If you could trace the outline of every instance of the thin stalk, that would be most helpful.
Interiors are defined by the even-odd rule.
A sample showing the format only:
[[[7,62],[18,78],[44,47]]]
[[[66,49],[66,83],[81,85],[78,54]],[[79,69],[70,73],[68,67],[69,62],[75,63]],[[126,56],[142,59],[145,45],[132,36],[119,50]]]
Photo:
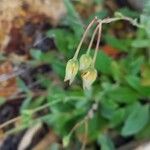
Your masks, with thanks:
[[[7,121],[0,125],[0,129],[1,129],[8,125],[18,121],[21,119],[21,116],[17,116],[19,117],[16,117],[12,119]]]
[[[101,36],[102,26],[102,22],[100,22],[98,26],[99,32],[98,33],[98,37],[97,41],[94,55],[93,60],[93,66],[95,63],[96,59],[99,47],[100,40]]]
[[[81,149],[81,150],[85,150],[86,146],[87,139],[88,133],[88,122],[86,120],[84,123],[85,127],[85,131],[83,143]]]
[[[91,39],[90,43],[88,47],[87,54],[89,54],[94,40],[97,32],[99,28],[99,24],[98,24],[94,31],[94,32]]]
[[[76,129],[83,124],[85,120],[84,119],[82,120],[76,124],[75,125],[71,130],[69,134],[71,136]]]
[[[83,42],[89,30],[93,25],[97,19],[97,17],[95,17],[90,23],[86,29],[82,37],[82,39],[81,39],[76,51],[75,54],[73,58],[77,59],[79,52],[81,48]]]
[[[117,21],[122,20],[128,21],[129,22],[133,25],[139,28],[144,28],[142,25],[137,23],[136,19],[134,19],[124,16],[120,17],[122,18],[107,18],[102,20],[102,24],[105,24]]]

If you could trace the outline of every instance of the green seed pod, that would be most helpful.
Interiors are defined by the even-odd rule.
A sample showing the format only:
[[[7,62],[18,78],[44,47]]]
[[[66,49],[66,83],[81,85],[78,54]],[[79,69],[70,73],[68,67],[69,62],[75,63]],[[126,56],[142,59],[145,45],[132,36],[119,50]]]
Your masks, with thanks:
[[[70,85],[73,81],[78,71],[79,67],[78,60],[76,59],[70,59],[67,63],[66,68],[66,72],[64,81],[69,81],[69,83]]]
[[[92,63],[92,59],[90,55],[86,54],[83,54],[80,58],[80,70],[84,70],[90,67]]]
[[[91,86],[96,79],[97,77],[97,70],[95,68],[91,67],[89,67],[89,68],[83,71],[81,75],[83,82],[83,88],[86,89],[90,89],[91,87]]]

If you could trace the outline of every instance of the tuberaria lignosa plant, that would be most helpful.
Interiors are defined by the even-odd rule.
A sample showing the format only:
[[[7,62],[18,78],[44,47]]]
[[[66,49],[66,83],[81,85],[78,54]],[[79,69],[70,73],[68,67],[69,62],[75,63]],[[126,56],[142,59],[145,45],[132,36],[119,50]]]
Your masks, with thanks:
[[[112,22],[120,20],[124,20],[128,21],[133,25],[142,28],[142,26],[141,25],[137,23],[137,21],[123,15],[119,13],[118,12],[114,18],[107,18],[102,20],[97,18],[97,17],[94,18],[87,27],[81,39],[73,58],[68,61],[66,67],[66,72],[64,81],[69,81],[70,85],[72,83],[79,70],[80,70],[83,83],[83,89],[91,89],[92,84],[93,84],[97,77],[97,71],[95,67],[95,65],[97,54],[99,49],[100,41],[102,33],[102,28],[103,24],[107,24]],[[85,38],[89,32],[92,26],[95,26],[95,30],[94,31],[87,49],[86,53],[81,56],[79,60],[78,57],[82,44],[84,42]],[[96,36],[97,34],[96,42],[96,46],[94,54],[93,58],[91,54],[90,54],[93,43]]]

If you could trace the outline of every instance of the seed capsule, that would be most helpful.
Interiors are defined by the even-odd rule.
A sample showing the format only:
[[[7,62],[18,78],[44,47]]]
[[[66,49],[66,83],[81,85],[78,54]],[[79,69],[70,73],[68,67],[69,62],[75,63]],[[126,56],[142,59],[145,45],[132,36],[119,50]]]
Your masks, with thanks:
[[[86,54],[83,54],[80,58],[80,70],[84,70],[88,68],[89,68],[92,63],[92,59],[90,55]]]
[[[97,77],[97,72],[95,68],[91,67],[83,71],[83,73],[81,74],[83,82],[83,88],[86,89],[90,89],[91,87],[91,86],[96,79]]]
[[[78,60],[76,59],[70,59],[67,63],[66,68],[66,72],[64,81],[69,81],[69,83],[70,85],[73,81],[78,71],[79,67]]]

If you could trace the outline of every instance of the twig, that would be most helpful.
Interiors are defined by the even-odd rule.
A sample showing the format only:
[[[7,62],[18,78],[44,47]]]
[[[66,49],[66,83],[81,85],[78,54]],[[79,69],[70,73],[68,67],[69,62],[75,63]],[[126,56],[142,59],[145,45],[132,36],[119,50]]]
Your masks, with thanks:
[[[21,119],[21,116],[19,116],[14,118],[10,120],[9,120],[4,123],[0,125],[0,129],[4,128],[4,127],[17,121]]]

